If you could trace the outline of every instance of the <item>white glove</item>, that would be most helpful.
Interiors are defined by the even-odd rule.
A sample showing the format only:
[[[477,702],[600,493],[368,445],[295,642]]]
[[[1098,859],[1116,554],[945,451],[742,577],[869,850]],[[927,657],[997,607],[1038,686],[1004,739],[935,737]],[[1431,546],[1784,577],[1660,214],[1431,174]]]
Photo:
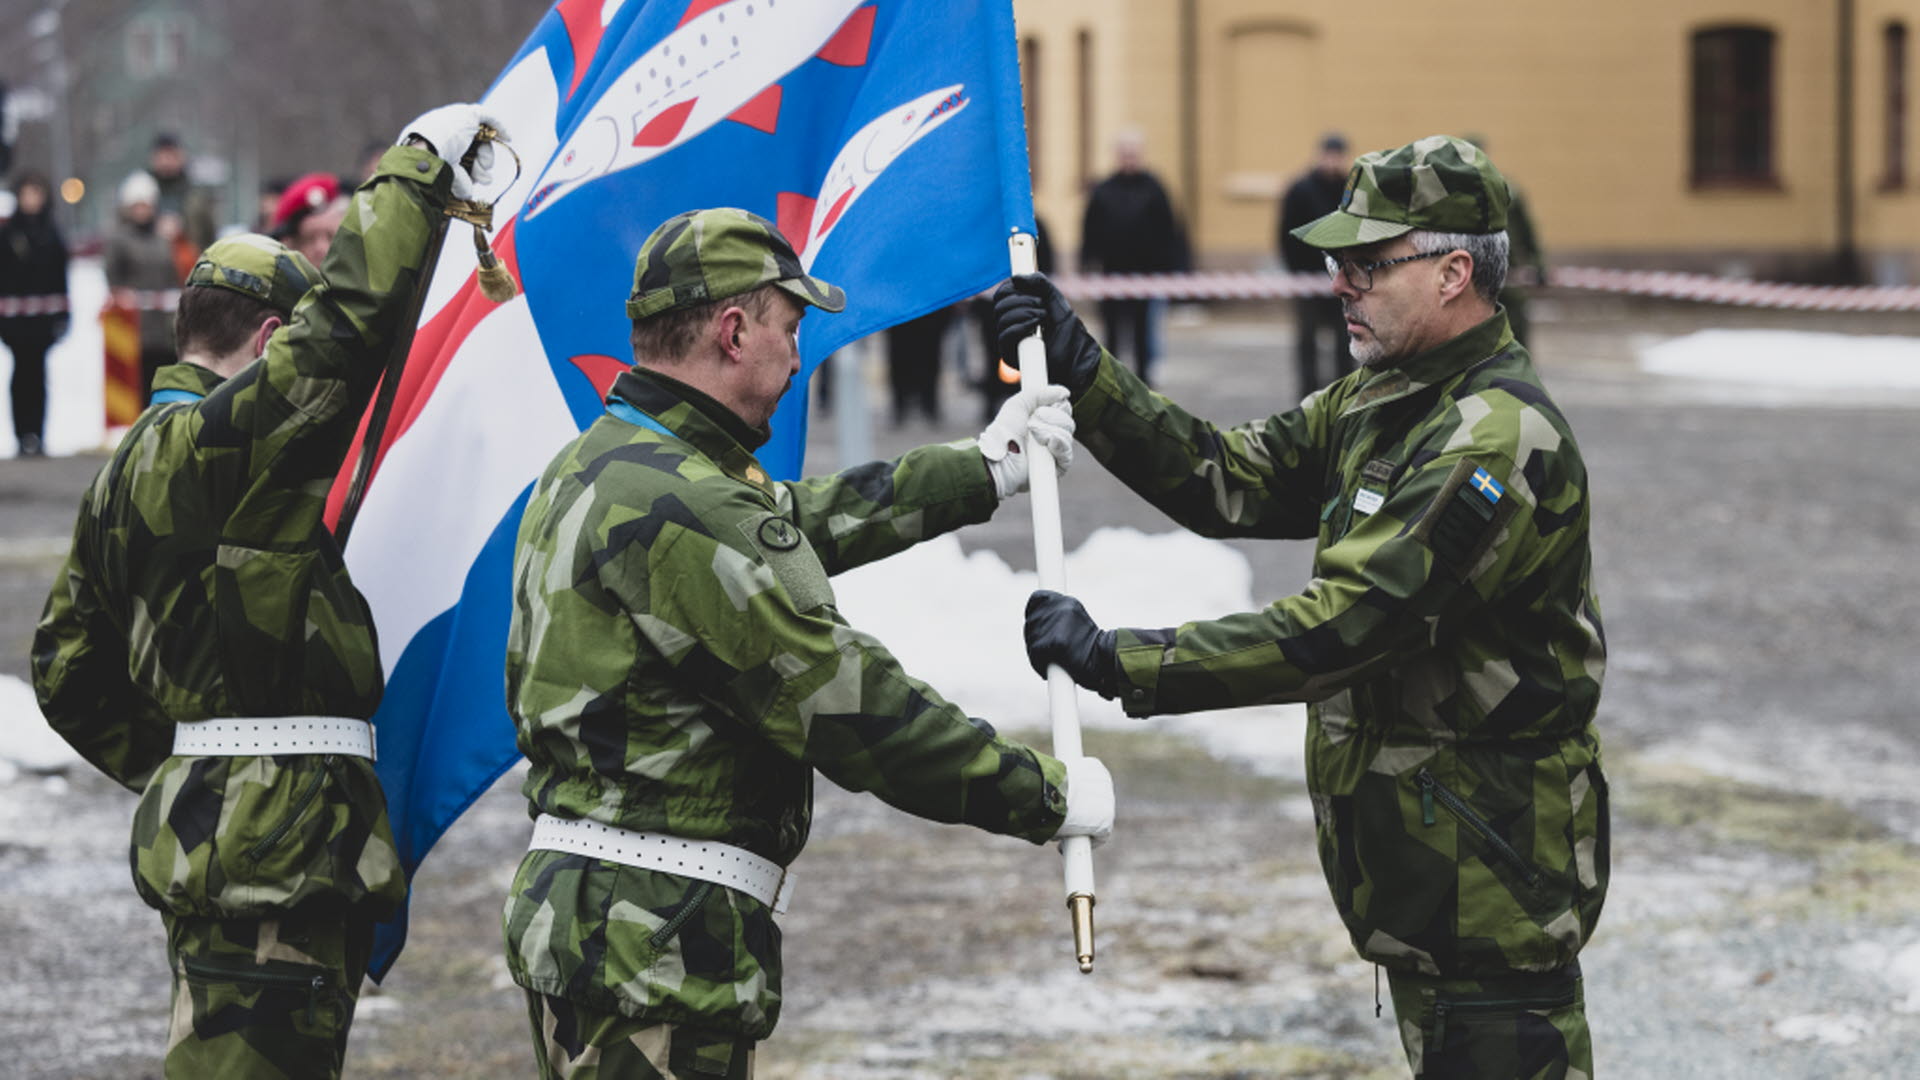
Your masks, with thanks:
[[[451,166],[453,197],[471,200],[477,187],[490,183],[495,151],[491,141],[474,144],[480,125],[484,123],[497,131],[502,139],[508,138],[505,128],[498,119],[475,104],[461,103],[442,106],[425,113],[406,126],[396,142],[403,143],[411,136],[418,136],[429,144],[433,151]],[[460,162],[470,147],[475,150],[471,174]]]
[[[985,459],[999,498],[1003,500],[1028,489],[1030,464],[1025,453],[1026,436],[1030,432],[1049,453],[1059,474],[1064,474],[1072,462],[1074,423],[1070,408],[1065,405],[1070,393],[1064,386],[1046,385],[1030,394],[1024,391],[1016,394],[1005,402],[992,422],[975,441]]]
[[[1105,843],[1113,828],[1116,805],[1114,786],[1110,772],[1099,759],[1092,757],[1063,758],[1067,774],[1067,808],[1065,820],[1054,839],[1076,836],[1088,836],[1096,848]]]

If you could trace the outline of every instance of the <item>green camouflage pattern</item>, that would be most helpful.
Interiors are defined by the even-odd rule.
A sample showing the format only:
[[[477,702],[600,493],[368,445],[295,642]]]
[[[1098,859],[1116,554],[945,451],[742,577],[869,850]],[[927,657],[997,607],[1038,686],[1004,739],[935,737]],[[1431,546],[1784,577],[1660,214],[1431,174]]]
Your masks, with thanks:
[[[840,288],[806,273],[790,243],[773,223],[749,212],[731,208],[714,208],[686,212],[665,221],[644,241],[636,259],[634,283],[627,305],[628,317],[638,320],[668,311],[700,305],[750,292],[764,285],[774,284],[801,302],[832,313],[843,310],[846,298]]]
[[[1447,233],[1485,234],[1505,230],[1508,222],[1508,184],[1485,153],[1466,140],[1434,134],[1393,150],[1371,152],[1358,158],[1351,167],[1340,208],[1292,231],[1293,236],[1314,247],[1333,249],[1370,244],[1395,237],[1417,228]]]
[[[988,517],[998,502],[983,460],[970,442],[919,448],[897,459],[798,482],[770,482],[750,450],[761,438],[704,394],[652,372],[629,371],[613,392],[673,432],[671,436],[607,415],[560,452],[534,488],[517,537],[506,695],[531,770],[524,787],[534,812],[735,845],[787,866],[800,853],[809,832],[813,773],[919,816],[1045,841],[1065,820],[1064,766],[970,718],[906,672],[880,642],[848,625],[836,608],[828,576],[898,552],[915,543]],[[677,876],[548,851],[532,851],[518,869],[504,915],[509,967],[520,986],[602,1011],[759,1039],[773,1031],[781,998],[779,932],[767,907],[750,896]]]
[[[620,1014],[582,1007],[566,999],[527,991],[527,999],[540,1080],[751,1080],[755,1042],[695,1027],[638,1020]]]
[[[1576,966],[1566,970],[1479,980],[1433,978],[1396,972],[1390,979],[1390,992],[1403,1045],[1415,1080],[1590,1080],[1593,1075],[1591,1040],[1585,1015],[1583,982]]]
[[[1183,526],[1210,537],[1316,538],[1313,579],[1305,591],[1258,610],[1160,630],[1117,631],[1118,695],[1129,714],[1146,715],[1279,702],[1310,702],[1306,759],[1324,872],[1358,951],[1389,969],[1458,977],[1560,969],[1572,960],[1597,923],[1608,875],[1606,788],[1593,720],[1604,668],[1604,639],[1590,580],[1588,477],[1570,429],[1501,315],[1390,370],[1360,369],[1282,415],[1224,430],[1190,415],[1130,377],[1109,355],[1075,409],[1079,438],[1113,474]]]
[[[313,917],[299,915],[269,920],[223,920],[165,915],[173,981],[164,1075],[181,1080],[243,1076],[252,1080],[328,1080],[340,1076],[356,1002],[371,954],[372,924],[364,919],[341,920],[335,912]]]
[[[325,500],[421,280],[431,235],[450,192],[446,165],[423,151],[395,148],[358,193],[326,260],[325,277],[299,303],[261,357],[229,380],[188,363],[161,369],[154,386],[203,394],[199,401],[161,403],[145,411],[83,496],[72,550],[56,580],[34,640],[32,668],[40,705],[50,724],[92,764],[141,795],[132,836],[135,882],[148,904],[180,916],[260,919],[312,904],[384,914],[401,902],[406,886],[371,761],[351,756],[172,757],[173,725],[210,718],[320,715],[371,718],[384,681],[369,614],[323,521]]]
[[[189,272],[185,285],[224,288],[266,303],[284,316],[290,316],[301,298],[320,280],[320,274],[305,256],[266,236],[247,233],[221,239],[206,249]]]

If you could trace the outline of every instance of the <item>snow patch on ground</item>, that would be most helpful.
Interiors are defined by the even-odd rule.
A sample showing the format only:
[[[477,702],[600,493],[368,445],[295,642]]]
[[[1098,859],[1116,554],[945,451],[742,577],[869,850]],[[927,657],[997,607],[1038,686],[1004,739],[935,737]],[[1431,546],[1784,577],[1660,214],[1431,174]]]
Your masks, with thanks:
[[[1641,369],[1652,374],[1719,384],[1726,403],[1754,405],[1868,405],[1909,402],[1920,397],[1920,337],[1855,335],[1760,329],[1707,329],[1671,339],[1653,339],[1637,342]]]
[[[1812,1042],[1833,1046],[1850,1046],[1859,1042],[1870,1030],[1869,1020],[1861,1016],[1813,1013],[1789,1017],[1773,1022],[1772,1029],[1774,1034],[1784,1040],[1794,1042]]]
[[[14,676],[0,675],[0,782],[12,781],[21,771],[44,772],[62,769],[82,761],[63,739],[49,728],[40,711],[34,691],[28,683]]]
[[[833,579],[838,605],[851,624],[881,640],[909,672],[970,713],[1002,727],[1046,730],[1049,725],[1045,685],[1027,663],[1022,636],[1024,604],[1038,583],[1035,572],[1014,570],[992,551],[964,552],[951,534]],[[1149,535],[1130,528],[1102,528],[1065,559],[1068,588],[1102,626],[1164,627],[1254,609],[1251,568],[1245,556],[1223,543],[1180,531]],[[1079,697],[1080,718],[1085,726],[1174,731],[1200,740],[1214,755],[1236,760],[1266,774],[1303,779],[1304,708],[1296,705],[1251,708],[1144,720],[1128,719],[1118,704],[1084,692]],[[1097,739],[1088,742],[1088,752],[1098,753]]]

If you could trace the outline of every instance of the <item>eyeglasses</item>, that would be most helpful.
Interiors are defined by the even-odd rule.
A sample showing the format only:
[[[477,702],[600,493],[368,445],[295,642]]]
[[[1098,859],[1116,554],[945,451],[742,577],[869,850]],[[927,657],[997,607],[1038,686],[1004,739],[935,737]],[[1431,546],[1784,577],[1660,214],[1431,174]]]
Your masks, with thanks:
[[[1403,263],[1442,256],[1450,253],[1450,250],[1438,250],[1390,259],[1370,262],[1360,262],[1344,257],[1337,258],[1331,254],[1323,254],[1329,278],[1336,277],[1344,270],[1348,281],[1357,291],[1366,292],[1372,288],[1374,273],[1381,269]]]

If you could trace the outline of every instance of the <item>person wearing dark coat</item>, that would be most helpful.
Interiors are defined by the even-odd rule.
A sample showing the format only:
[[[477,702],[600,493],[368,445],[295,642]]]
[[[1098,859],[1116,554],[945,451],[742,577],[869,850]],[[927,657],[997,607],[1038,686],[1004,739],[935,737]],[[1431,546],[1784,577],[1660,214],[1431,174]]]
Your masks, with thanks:
[[[1339,208],[1349,168],[1349,145],[1343,135],[1330,133],[1322,137],[1313,167],[1290,183],[1282,198],[1275,240],[1282,263],[1289,273],[1321,275],[1326,273],[1323,253],[1293,237],[1292,231]],[[1295,353],[1301,397],[1355,369],[1340,303],[1330,292],[1322,296],[1298,297],[1294,303],[1296,330]],[[1323,371],[1319,360],[1321,331],[1331,332],[1331,372]]]
[[[68,250],[51,216],[51,188],[45,176],[28,172],[15,184],[16,212],[0,226],[0,298],[55,297],[58,304],[23,304],[16,310],[0,299],[0,339],[12,356],[11,414],[20,457],[43,456],[46,403],[46,355],[53,344],[65,333],[70,321],[66,310]]]
[[[1189,262],[1186,241],[1166,191],[1158,179],[1143,167],[1143,140],[1137,132],[1128,131],[1116,141],[1117,171],[1096,185],[1089,194],[1082,231],[1079,267],[1083,273],[1130,274],[1167,273],[1186,270]],[[1150,385],[1158,354],[1156,301],[1141,299],[1103,300],[1100,305],[1106,340],[1129,354],[1138,375]]]

